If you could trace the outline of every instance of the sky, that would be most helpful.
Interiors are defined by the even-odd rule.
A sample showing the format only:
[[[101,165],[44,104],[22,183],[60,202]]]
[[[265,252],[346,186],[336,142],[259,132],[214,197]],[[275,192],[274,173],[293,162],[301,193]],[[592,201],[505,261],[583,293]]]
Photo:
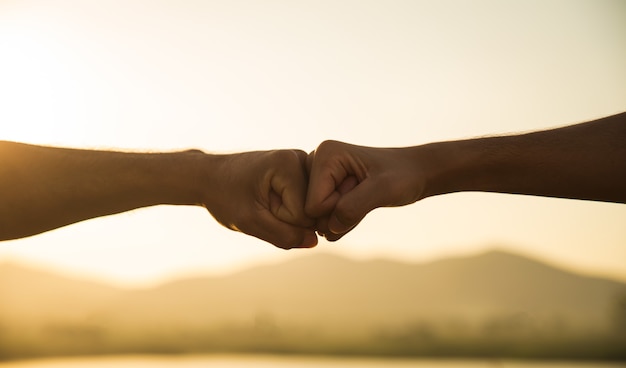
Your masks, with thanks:
[[[615,0],[534,0],[416,1],[318,0],[148,1],[0,0],[0,140],[80,148],[154,152],[194,148],[216,153],[288,148],[310,151],[327,138],[369,146],[411,146],[430,142],[533,131],[576,123],[626,111],[626,2]],[[260,240],[220,227],[203,207],[158,206],[87,221],[28,238],[0,243],[0,260],[23,263],[130,287],[149,286],[172,277],[232,272],[249,266],[323,252],[361,259],[384,258],[410,262],[424,262],[445,257],[473,254],[496,248],[532,256],[569,269],[626,281],[626,205],[489,193],[455,193],[426,199],[406,207],[377,209],[349,234],[334,244],[323,240],[314,250],[282,250]]]

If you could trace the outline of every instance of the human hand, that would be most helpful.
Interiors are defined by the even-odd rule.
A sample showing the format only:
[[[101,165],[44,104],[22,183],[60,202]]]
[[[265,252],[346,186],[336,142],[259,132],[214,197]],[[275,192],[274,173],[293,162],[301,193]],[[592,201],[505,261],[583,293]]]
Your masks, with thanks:
[[[273,151],[258,151],[224,155],[213,155],[215,169],[210,175],[204,201],[205,206],[218,222],[230,229],[248,234],[269,242],[282,249],[314,247],[317,243],[317,237],[313,229],[314,221],[305,214],[304,207],[307,188],[306,153],[299,150],[275,150]]]
[[[325,141],[307,157],[307,168],[310,176],[305,208],[307,216],[317,219],[316,230],[330,241],[336,241],[353,229],[371,210],[380,207],[400,206],[412,203],[423,197],[424,182],[411,148],[377,148],[353,145],[336,141]]]

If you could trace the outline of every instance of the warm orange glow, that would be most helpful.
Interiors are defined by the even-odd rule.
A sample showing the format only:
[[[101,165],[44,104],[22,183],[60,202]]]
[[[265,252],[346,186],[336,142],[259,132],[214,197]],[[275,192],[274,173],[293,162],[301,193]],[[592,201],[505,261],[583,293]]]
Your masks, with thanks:
[[[68,0],[4,2],[0,3],[0,139],[88,148],[121,148],[133,150],[153,150],[195,147],[209,151],[233,151],[292,147],[310,150],[327,138],[374,146],[406,146],[437,140],[538,129],[581,121],[622,111],[626,100],[626,13],[621,3],[599,2],[554,3],[510,2],[478,6],[471,2],[370,2],[279,2],[269,7],[265,2],[155,2],[142,0],[93,4]],[[444,255],[469,254],[496,246],[546,258],[567,267],[626,280],[626,226],[626,208],[622,205],[486,194],[457,194],[430,199],[408,207],[373,211],[355,231],[334,246],[322,241],[314,253],[327,250],[361,259],[382,256],[395,259],[430,260]],[[16,260],[125,285],[151,285],[172,275],[230,272],[252,264],[289,259],[293,254],[219,226],[204,209],[158,207],[95,220],[18,241],[0,243],[0,260]]]

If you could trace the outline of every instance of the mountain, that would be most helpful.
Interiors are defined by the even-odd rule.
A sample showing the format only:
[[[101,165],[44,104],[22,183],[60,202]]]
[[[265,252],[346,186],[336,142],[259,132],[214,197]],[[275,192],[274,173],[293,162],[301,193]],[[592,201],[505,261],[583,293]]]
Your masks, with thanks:
[[[44,322],[53,317],[57,319],[79,319],[87,313],[103,304],[116,298],[122,291],[113,287],[103,284],[75,279],[7,262],[0,265],[0,321],[12,324],[36,324]]]
[[[205,350],[336,351],[367,346],[377,348],[394,340],[393,349],[404,346],[410,352],[425,348],[424,339],[445,338],[456,340],[462,335],[473,341],[486,334],[500,338],[521,338],[549,336],[552,340],[569,336],[608,336],[615,331],[615,323],[626,320],[622,302],[626,293],[626,284],[610,280],[579,275],[536,260],[500,251],[493,251],[469,257],[450,258],[424,264],[412,264],[384,260],[356,261],[327,254],[314,254],[280,264],[257,267],[223,277],[202,277],[172,281],[151,289],[121,290],[104,285],[65,278],[9,264],[0,265],[0,356],[4,336],[22,336],[11,340],[11,352],[41,339],[65,342],[64,348],[75,352],[77,339],[87,351],[130,351],[135,352]],[[22,338],[27,329],[29,338]]]
[[[406,324],[408,321],[461,319],[476,322],[495,316],[511,316],[523,314],[544,321],[556,318],[567,319],[569,324],[589,328],[606,328],[610,323],[608,313],[617,295],[626,292],[626,286],[619,282],[583,276],[561,270],[531,259],[498,251],[494,251],[476,256],[443,260],[426,264],[409,264],[380,260],[357,262],[327,254],[307,256],[282,264],[259,267],[221,278],[201,278],[177,281],[152,289],[129,294],[119,302],[116,314],[131,316],[134,322],[168,319],[172,323],[208,324],[226,320],[244,321],[260,314],[270,315],[279,322],[290,324],[306,324],[355,331],[383,326]]]

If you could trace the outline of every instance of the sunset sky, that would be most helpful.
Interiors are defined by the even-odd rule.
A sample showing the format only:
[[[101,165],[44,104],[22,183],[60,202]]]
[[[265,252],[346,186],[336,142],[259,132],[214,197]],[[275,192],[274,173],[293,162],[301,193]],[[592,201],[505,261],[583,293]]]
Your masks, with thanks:
[[[296,147],[310,152],[326,138],[373,146],[405,146],[437,141],[537,130],[579,122],[626,111],[626,2],[620,0],[438,1],[292,0],[165,1],[0,0],[0,140],[83,148],[160,151],[194,148],[216,153]],[[408,261],[426,261],[454,255],[471,254],[496,247],[546,259],[556,265],[626,281],[626,205],[487,193],[460,193],[431,198],[406,207],[374,210],[356,229],[335,244],[323,241],[313,250],[282,251],[263,241],[220,227],[205,209],[193,207],[154,207],[88,221],[21,240],[0,243],[0,260],[17,261],[130,286],[149,285],[172,276],[225,273],[253,264],[272,262],[316,252],[332,252],[360,259],[380,257]]]

